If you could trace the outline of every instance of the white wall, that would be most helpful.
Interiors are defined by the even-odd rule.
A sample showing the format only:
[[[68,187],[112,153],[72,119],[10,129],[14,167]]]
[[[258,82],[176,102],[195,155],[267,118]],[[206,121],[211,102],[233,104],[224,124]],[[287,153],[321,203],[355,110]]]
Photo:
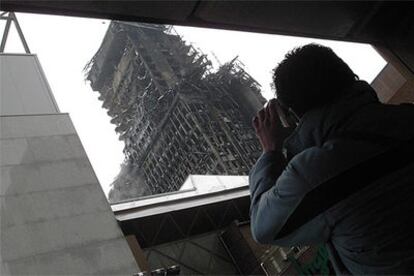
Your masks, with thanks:
[[[31,114],[54,113],[58,113],[59,111],[41,67],[36,55],[22,54],[0,54],[0,115],[16,115]]]
[[[36,58],[31,55],[11,56],[1,55],[1,71],[0,154],[0,275],[83,275],[87,274],[104,275],[131,275],[140,271],[102,190],[68,114],[59,113],[43,74],[34,72],[40,68]]]
[[[73,126],[67,114],[50,115],[12,116],[0,117],[0,167],[1,171],[0,198],[0,275],[14,275],[29,274],[33,275],[84,274],[118,274],[131,275],[138,271],[135,261],[102,191]]]

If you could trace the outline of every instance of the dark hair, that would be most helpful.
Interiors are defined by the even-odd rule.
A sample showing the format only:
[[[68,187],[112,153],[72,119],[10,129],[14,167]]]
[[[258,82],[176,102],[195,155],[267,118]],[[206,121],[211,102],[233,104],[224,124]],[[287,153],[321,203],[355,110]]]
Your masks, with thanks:
[[[284,60],[273,70],[273,79],[277,97],[283,106],[289,107],[298,114],[302,115],[310,109],[330,103],[345,93],[347,88],[351,86],[358,78],[346,63],[333,52],[331,48],[316,44],[309,44],[302,47],[295,48],[286,54]]]

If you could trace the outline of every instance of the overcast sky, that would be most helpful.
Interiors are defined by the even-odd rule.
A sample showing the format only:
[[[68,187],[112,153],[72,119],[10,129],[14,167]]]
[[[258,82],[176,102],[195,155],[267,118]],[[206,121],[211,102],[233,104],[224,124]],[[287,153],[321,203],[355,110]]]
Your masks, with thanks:
[[[97,99],[98,93],[92,91],[89,85],[84,80],[83,68],[96,52],[103,38],[110,21],[70,17],[22,14],[18,13],[17,16],[31,52],[38,55],[39,59],[55,97],[61,111],[69,113],[95,172],[106,194],[109,190],[110,184],[119,171],[119,167],[123,159],[123,143],[119,141],[113,127],[109,122],[110,118],[101,106],[101,102]],[[192,43],[203,52],[217,65],[216,59],[212,52],[222,64],[237,56],[246,66],[247,71],[262,85],[264,96],[268,99],[273,96],[270,89],[271,75],[271,70],[282,60],[285,53],[294,47],[313,42],[319,43],[333,48],[336,53],[347,62],[352,69],[361,79],[371,82],[384,66],[385,62],[370,45],[312,39],[252,33],[183,27],[175,27],[176,31],[187,41]],[[13,26],[6,47],[6,52],[13,53],[20,53],[24,52]],[[0,26],[2,34],[5,23],[2,19]]]

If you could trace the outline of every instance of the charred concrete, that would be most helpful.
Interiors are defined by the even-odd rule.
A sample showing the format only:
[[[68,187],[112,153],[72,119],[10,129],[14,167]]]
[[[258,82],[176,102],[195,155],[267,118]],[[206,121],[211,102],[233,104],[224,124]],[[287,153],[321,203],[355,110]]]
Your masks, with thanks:
[[[217,71],[213,72],[210,60],[203,53],[181,39],[172,27],[151,24],[112,22],[99,49],[85,69],[92,88],[100,93],[99,97],[116,127],[119,137],[125,144],[124,150],[125,160],[119,176],[113,183],[109,198],[113,202],[135,197],[179,190],[189,174],[209,174],[246,175],[261,151],[250,122],[252,117],[263,105],[265,101],[260,92],[260,85],[245,71],[241,62],[236,58],[220,67]]]

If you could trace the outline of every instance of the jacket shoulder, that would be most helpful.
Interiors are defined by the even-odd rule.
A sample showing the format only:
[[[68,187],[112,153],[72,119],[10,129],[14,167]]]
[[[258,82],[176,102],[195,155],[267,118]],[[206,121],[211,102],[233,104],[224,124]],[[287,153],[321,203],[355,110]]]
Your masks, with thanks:
[[[347,170],[348,170],[357,164],[376,154],[382,150],[378,145],[374,145],[364,141],[359,141],[343,139],[334,139],[324,143],[321,147],[314,146],[303,151],[295,156],[288,164],[286,169],[289,171],[293,171],[307,181],[310,190],[330,179]]]

